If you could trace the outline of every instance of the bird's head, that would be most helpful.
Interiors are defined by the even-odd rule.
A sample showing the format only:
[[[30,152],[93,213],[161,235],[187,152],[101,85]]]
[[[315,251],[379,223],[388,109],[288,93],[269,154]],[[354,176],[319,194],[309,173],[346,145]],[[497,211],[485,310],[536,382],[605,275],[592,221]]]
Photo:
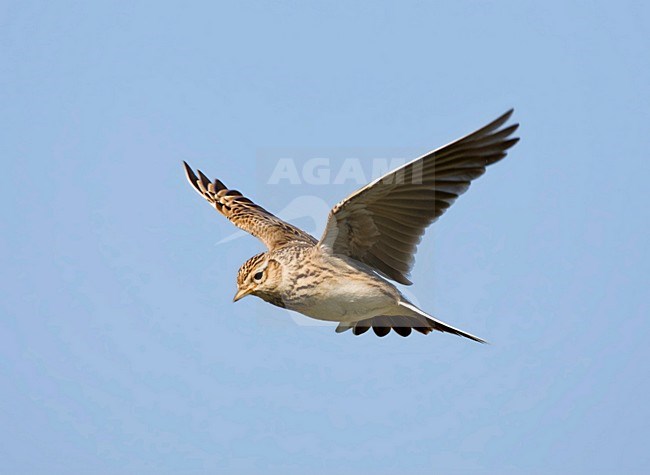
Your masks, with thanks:
[[[279,262],[269,257],[268,253],[262,253],[251,258],[240,267],[237,277],[237,285],[238,289],[233,300],[235,302],[248,295],[255,295],[268,301],[272,298],[275,299],[278,287],[282,279],[282,271]]]

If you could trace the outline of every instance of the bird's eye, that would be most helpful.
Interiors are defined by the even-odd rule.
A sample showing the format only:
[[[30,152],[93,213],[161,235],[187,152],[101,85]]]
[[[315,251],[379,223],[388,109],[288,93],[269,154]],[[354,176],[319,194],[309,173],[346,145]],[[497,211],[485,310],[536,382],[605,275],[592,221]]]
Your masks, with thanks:
[[[255,281],[259,281],[261,280],[263,276],[263,272],[261,271],[259,272],[257,272],[253,277]]]

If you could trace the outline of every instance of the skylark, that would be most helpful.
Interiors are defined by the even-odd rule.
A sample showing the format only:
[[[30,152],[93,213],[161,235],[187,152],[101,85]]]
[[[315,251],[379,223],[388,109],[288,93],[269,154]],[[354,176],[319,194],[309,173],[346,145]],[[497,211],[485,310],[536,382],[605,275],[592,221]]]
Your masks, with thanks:
[[[242,265],[237,276],[237,289],[234,302],[248,295],[254,295],[276,306],[296,311],[315,319],[338,322],[336,333],[351,329],[356,336],[371,328],[379,336],[385,336],[392,329],[401,336],[408,336],[413,329],[425,335],[434,330],[456,334],[480,342],[484,340],[446,324],[421,310],[406,299],[388,279],[407,285],[411,284],[408,277],[414,263],[414,254],[424,232],[489,166],[504,158],[507,150],[520,139],[511,137],[519,124],[503,127],[512,114],[511,110],[489,124],[466,136],[420,157],[390,172],[350,195],[331,209],[323,236],[319,240],[275,216],[217,179],[211,181],[199,170],[196,175],[184,161],[185,172],[194,189],[235,225],[261,240],[269,250],[251,258]]]

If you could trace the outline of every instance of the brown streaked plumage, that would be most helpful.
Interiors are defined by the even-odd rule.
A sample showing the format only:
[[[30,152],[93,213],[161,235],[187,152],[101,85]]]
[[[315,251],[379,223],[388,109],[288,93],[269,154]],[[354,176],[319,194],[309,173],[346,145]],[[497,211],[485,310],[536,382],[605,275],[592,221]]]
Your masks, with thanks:
[[[315,244],[316,240],[310,235],[273,215],[260,206],[254,203],[236,190],[229,189],[219,180],[210,181],[201,171],[197,170],[198,178],[187,163],[183,162],[187,177],[197,192],[213,205],[215,209],[227,218],[238,227],[258,238],[270,249],[282,246],[292,242],[304,242]]]
[[[417,245],[428,226],[440,217],[485,169],[506,156],[506,151],[520,139],[511,137],[519,124],[503,127],[512,114],[511,110],[494,121],[474,132],[414,160],[360,189],[331,209],[325,232],[319,241],[308,234],[276,217],[235,190],[230,190],[219,180],[210,181],[200,170],[196,173],[183,161],[188,180],[197,191],[234,224],[258,238],[267,246],[268,252],[256,255],[242,266],[237,276],[238,290],[235,301],[249,294],[255,295],[275,305],[288,308],[318,319],[339,322],[337,333],[350,329],[358,336],[372,327],[377,336],[384,336],[392,329],[401,336],[408,336],[412,329],[425,334],[435,330],[457,334],[481,342],[479,338],[450,326],[425,313],[406,299],[395,286],[380,276],[408,285]]]

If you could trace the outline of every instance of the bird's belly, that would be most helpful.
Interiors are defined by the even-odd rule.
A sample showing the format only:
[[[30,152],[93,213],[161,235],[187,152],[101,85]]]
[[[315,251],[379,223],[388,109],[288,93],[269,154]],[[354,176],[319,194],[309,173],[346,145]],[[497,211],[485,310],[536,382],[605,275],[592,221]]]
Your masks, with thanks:
[[[387,309],[393,307],[396,302],[394,296],[380,284],[370,279],[333,279],[323,282],[310,292],[303,294],[298,298],[287,301],[287,307],[315,319],[340,322],[345,321],[353,322],[380,315]]]

